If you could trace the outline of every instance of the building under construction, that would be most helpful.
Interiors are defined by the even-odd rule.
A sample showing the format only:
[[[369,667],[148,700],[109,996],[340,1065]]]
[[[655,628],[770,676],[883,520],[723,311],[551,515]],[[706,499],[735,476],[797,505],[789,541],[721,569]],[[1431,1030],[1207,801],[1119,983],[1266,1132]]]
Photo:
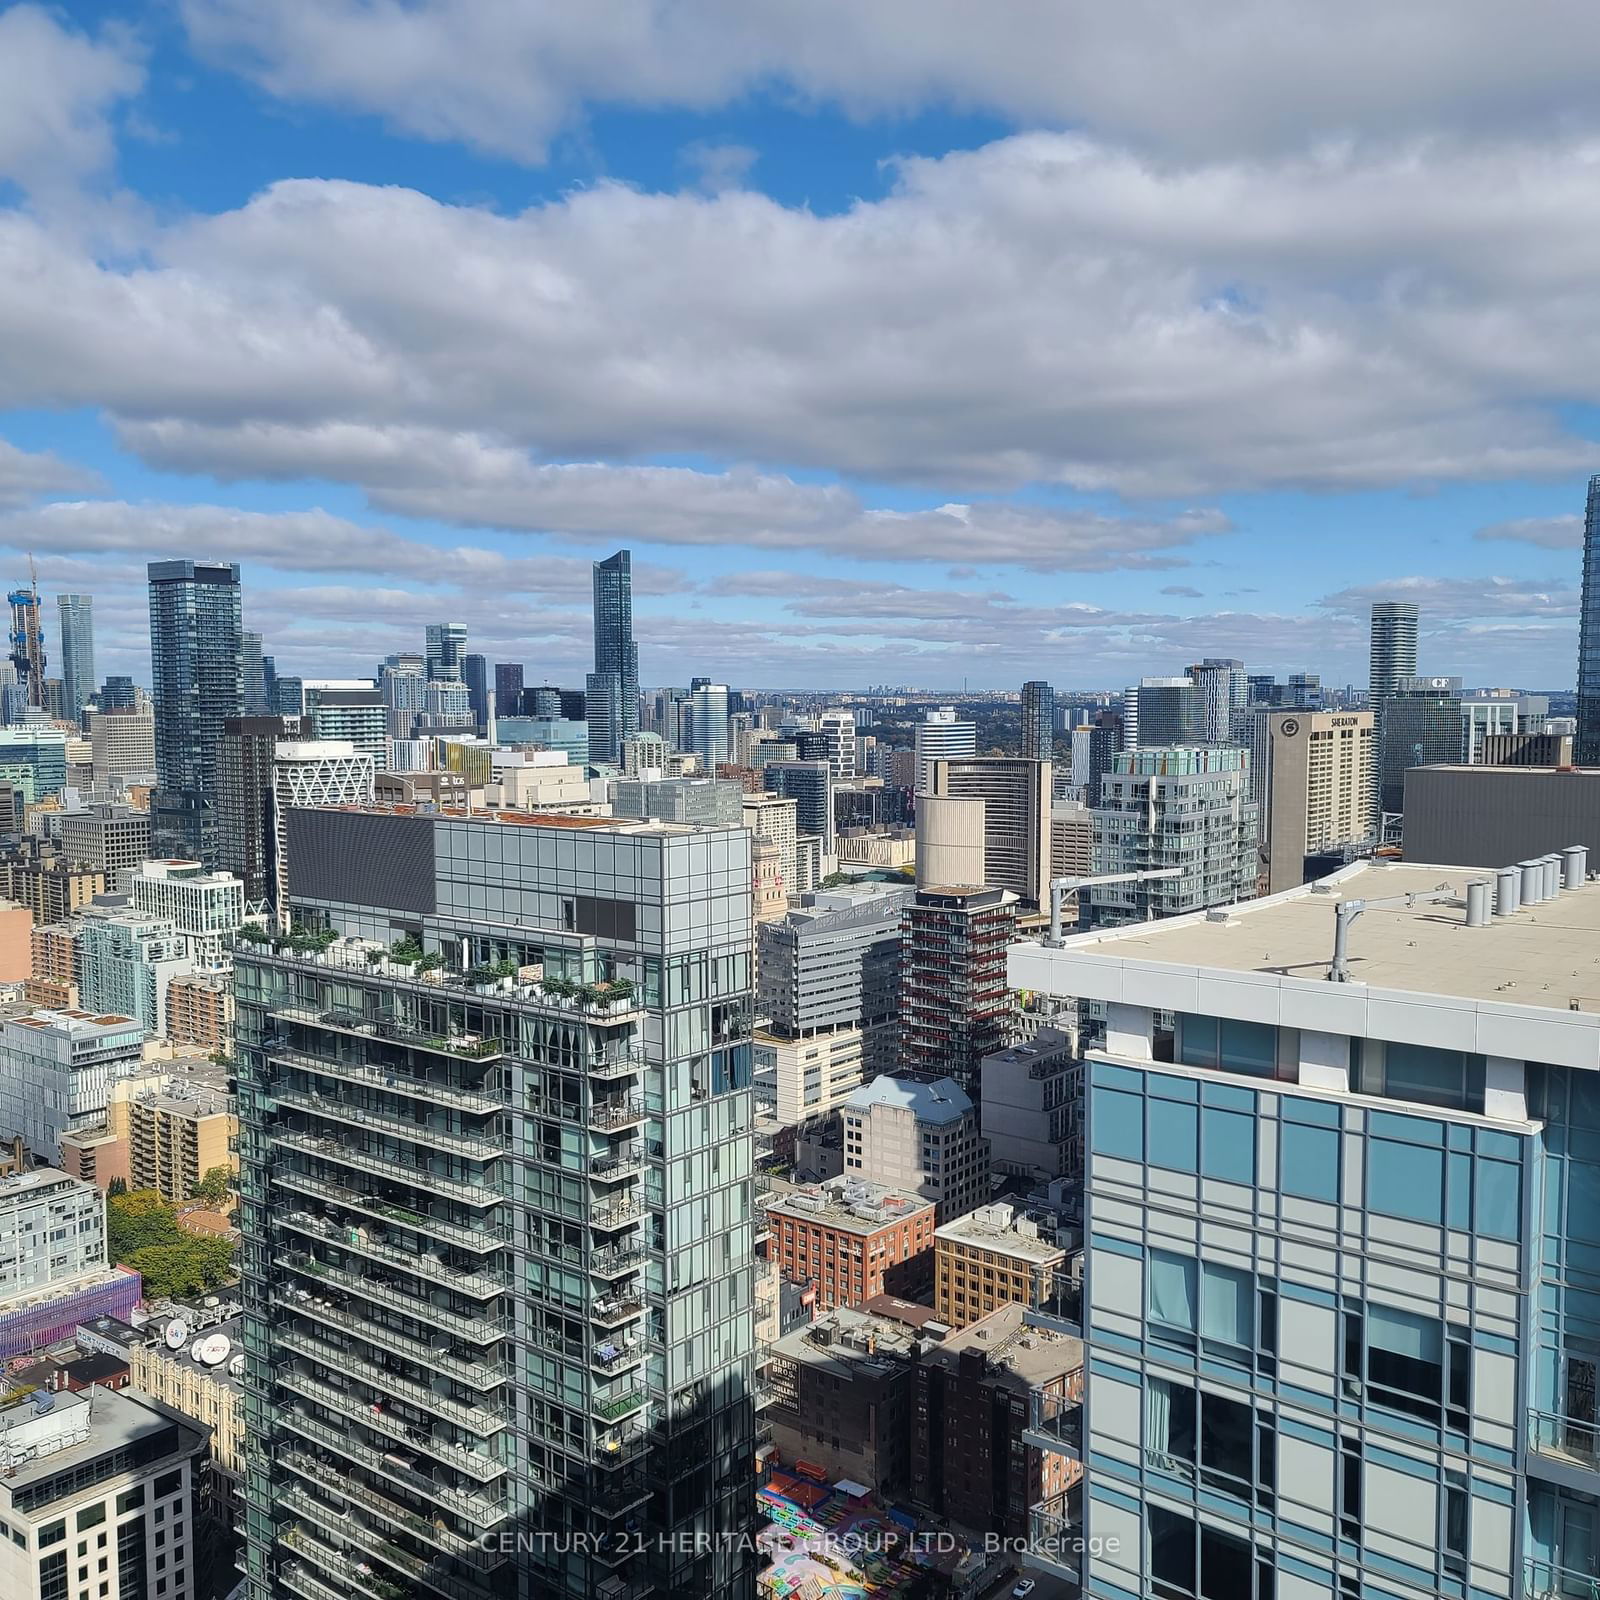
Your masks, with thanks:
[[[45,704],[45,657],[37,579],[30,560],[30,587],[14,589],[8,596],[10,611],[9,660],[15,671],[22,702],[29,707],[42,708]]]

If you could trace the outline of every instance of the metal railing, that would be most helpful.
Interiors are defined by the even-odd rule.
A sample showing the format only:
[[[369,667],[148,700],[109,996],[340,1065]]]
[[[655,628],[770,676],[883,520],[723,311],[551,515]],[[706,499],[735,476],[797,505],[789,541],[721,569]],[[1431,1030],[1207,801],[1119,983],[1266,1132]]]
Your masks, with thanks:
[[[385,1092],[445,1105],[471,1114],[490,1115],[505,1110],[506,1104],[504,1097],[435,1081],[382,1065],[329,1060],[302,1052],[277,1049],[268,1052],[269,1062],[299,1070],[375,1088]]]
[[[491,1207],[503,1203],[508,1197],[487,1184],[460,1182],[424,1169],[405,1166],[392,1157],[357,1150],[340,1141],[308,1134],[277,1132],[273,1138],[280,1147],[378,1177],[392,1183],[400,1183],[449,1199],[468,1207]]]
[[[1525,1600],[1600,1600],[1600,1576],[1593,1571],[1581,1572],[1546,1561],[1530,1557],[1525,1559],[1522,1594]]]
[[[509,1228],[498,1223],[470,1227],[385,1201],[364,1191],[352,1189],[332,1179],[292,1169],[278,1169],[271,1174],[271,1182],[300,1193],[309,1194],[354,1211],[443,1241],[477,1253],[495,1252],[505,1248],[510,1240]],[[393,1169],[387,1175],[393,1180]]]
[[[425,1256],[418,1251],[400,1250],[370,1236],[360,1237],[366,1231],[340,1227],[308,1212],[294,1212],[277,1217],[278,1223],[314,1240],[335,1245],[341,1250],[395,1266],[429,1280],[446,1281],[451,1290],[467,1298],[482,1299],[493,1298],[509,1292],[508,1279],[469,1271]]]
[[[1541,1454],[1600,1470],[1600,1426],[1557,1413],[1531,1409],[1528,1413],[1528,1440],[1530,1449]]]
[[[276,1258],[279,1264],[320,1281],[337,1285],[355,1295],[397,1310],[421,1322],[446,1330],[471,1343],[487,1344],[508,1336],[512,1330],[512,1318],[496,1314],[464,1315],[436,1305],[425,1297],[379,1279],[354,1274],[302,1252],[281,1250]]]
[[[338,1100],[298,1090],[273,1087],[268,1092],[280,1106],[301,1111],[312,1116],[375,1132],[426,1148],[450,1152],[471,1160],[486,1162],[498,1160],[511,1152],[506,1140],[490,1139],[389,1116]]]

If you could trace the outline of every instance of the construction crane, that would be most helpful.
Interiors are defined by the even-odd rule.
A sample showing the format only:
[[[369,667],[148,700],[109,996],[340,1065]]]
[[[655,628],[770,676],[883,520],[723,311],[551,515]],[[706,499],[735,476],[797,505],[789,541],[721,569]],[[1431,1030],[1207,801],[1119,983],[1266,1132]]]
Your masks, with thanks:
[[[11,612],[10,645],[10,660],[27,706],[41,709],[45,704],[45,676],[46,658],[43,646],[36,562],[29,552],[29,587],[15,589],[7,596]]]

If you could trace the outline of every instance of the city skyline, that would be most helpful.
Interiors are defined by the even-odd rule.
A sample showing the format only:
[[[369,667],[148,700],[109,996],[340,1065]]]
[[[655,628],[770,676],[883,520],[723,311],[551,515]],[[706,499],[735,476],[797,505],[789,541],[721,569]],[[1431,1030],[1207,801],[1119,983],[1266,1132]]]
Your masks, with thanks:
[[[34,549],[45,592],[94,592],[100,672],[139,673],[141,563],[165,557],[240,561],[253,597],[245,624],[306,676],[342,677],[446,615],[468,619],[474,649],[575,683],[588,660],[590,564],[627,544],[651,681],[805,687],[867,682],[1105,683],[1176,670],[1208,653],[1360,682],[1370,599],[1416,600],[1427,669],[1487,681],[1563,686],[1574,674],[1583,484],[1597,464],[1584,303],[1583,130],[1591,114],[1569,53],[1502,49],[1491,18],[1463,30],[1475,90],[1398,95],[1308,7],[1210,39],[1109,17],[1073,49],[1071,73],[1038,75],[1062,42],[1042,12],[978,51],[959,20],[906,55],[905,30],[831,12],[801,53],[746,18],[729,34],[593,37],[599,18],[570,22],[593,72],[550,74],[560,48],[535,19],[452,29],[442,0],[417,25],[439,48],[401,49],[388,12],[350,9],[334,52],[314,48],[303,15],[196,0],[125,27],[69,23],[30,4],[0,9],[0,53],[32,111],[0,140],[1,227],[14,267],[0,441],[0,553],[18,582]],[[1324,80],[1286,122],[1272,63],[1315,55]],[[1177,56],[1193,100],[1231,109],[1201,127],[1161,89]],[[1373,19],[1401,66],[1418,58],[1410,32]],[[1137,86],[1110,68],[1135,47],[1154,53]]]

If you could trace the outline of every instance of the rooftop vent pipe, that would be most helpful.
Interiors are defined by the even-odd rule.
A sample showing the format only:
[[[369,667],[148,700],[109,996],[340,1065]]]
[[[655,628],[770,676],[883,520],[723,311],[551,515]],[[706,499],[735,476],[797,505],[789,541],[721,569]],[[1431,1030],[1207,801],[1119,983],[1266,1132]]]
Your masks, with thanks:
[[[1494,910],[1496,916],[1507,917],[1515,915],[1520,906],[1519,885],[1519,873],[1517,867],[1507,866],[1497,870],[1495,880],[1496,884]]]
[[[1539,904],[1543,899],[1543,873],[1540,863],[1535,860],[1526,860],[1518,864],[1518,871],[1520,875],[1520,902],[1522,906],[1529,907]]]
[[[1557,897],[1561,889],[1561,861],[1558,854],[1551,853],[1543,858],[1545,899],[1549,900]]]
[[[1481,879],[1468,882],[1466,899],[1466,927],[1481,927],[1487,924],[1490,916],[1491,880]]]
[[[1585,846],[1576,845],[1567,847],[1561,851],[1563,888],[1570,890],[1582,887],[1587,877],[1587,850]]]

